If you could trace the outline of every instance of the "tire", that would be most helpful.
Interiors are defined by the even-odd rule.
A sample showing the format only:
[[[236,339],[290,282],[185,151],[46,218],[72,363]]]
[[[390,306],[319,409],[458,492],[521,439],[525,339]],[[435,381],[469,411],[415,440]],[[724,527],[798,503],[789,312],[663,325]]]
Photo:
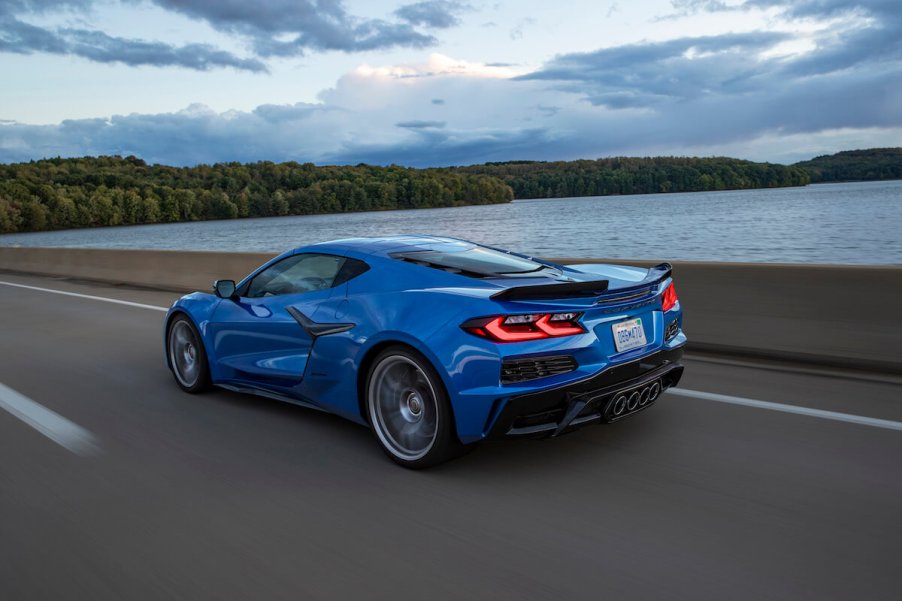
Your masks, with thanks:
[[[453,415],[447,393],[437,372],[423,356],[407,347],[393,346],[382,351],[371,364],[366,381],[366,408],[371,429],[385,452],[394,461],[405,468],[420,469],[434,466],[463,454],[464,447],[457,438]]]
[[[208,361],[202,340],[195,326],[186,315],[178,315],[171,322],[167,331],[167,361],[176,382],[183,391],[190,393],[198,393],[210,389],[210,374]]]

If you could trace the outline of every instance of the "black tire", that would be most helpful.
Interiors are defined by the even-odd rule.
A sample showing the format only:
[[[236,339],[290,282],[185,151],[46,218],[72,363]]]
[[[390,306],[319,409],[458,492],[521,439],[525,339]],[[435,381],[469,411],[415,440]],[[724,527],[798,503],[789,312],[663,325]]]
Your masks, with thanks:
[[[178,386],[184,391],[190,393],[198,393],[209,389],[211,384],[208,360],[201,337],[191,320],[186,315],[178,315],[172,319],[168,327],[166,345],[168,365]]]
[[[384,349],[373,361],[368,371],[365,390],[365,405],[371,430],[385,453],[398,464],[409,469],[421,469],[434,466],[463,454],[465,448],[457,438],[453,415],[447,393],[439,375],[427,359],[412,349],[399,345]]]

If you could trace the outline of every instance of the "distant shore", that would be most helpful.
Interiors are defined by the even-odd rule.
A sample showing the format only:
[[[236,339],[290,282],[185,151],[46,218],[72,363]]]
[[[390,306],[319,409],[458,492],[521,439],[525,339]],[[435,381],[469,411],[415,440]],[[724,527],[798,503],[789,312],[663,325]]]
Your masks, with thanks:
[[[59,158],[0,166],[0,234],[99,227],[296,215],[309,215],[509,203],[512,199],[561,198],[796,187],[813,183],[902,179],[902,148],[846,151],[791,165],[760,163],[725,157],[619,157],[559,162],[513,161],[469,166],[419,169],[396,166],[317,166],[310,163],[229,163],[183,167],[149,165],[137,157]]]

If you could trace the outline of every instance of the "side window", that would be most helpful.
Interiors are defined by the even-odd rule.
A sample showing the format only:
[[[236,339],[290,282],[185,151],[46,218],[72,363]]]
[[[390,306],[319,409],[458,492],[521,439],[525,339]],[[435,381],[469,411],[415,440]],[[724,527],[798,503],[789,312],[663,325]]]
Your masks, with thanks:
[[[290,294],[295,294],[331,288],[334,284],[335,280],[345,261],[344,257],[320,254],[302,254],[289,257],[271,266],[254,277],[249,286],[246,297],[257,298]]]
[[[368,264],[359,260],[347,257],[342,267],[334,281],[333,286],[338,286],[345,283],[369,270],[370,268]]]

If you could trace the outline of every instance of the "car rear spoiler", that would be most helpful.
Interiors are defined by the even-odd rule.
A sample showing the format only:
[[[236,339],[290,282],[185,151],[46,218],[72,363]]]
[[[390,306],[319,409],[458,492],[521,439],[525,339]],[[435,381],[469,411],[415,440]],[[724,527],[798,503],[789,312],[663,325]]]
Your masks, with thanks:
[[[646,277],[637,286],[658,282],[664,280],[672,275],[673,268],[670,263],[665,262],[650,268]]]
[[[608,290],[609,280],[595,280],[595,281],[561,283],[523,286],[506,288],[490,296],[491,300],[532,300],[557,299],[571,297],[593,297],[602,295]],[[672,265],[668,263],[662,263],[649,269],[647,275],[643,280],[632,285],[623,290],[630,290],[662,281],[671,276],[672,272]]]
[[[505,289],[493,294],[490,298],[494,300],[535,300],[579,296],[586,297],[597,296],[604,293],[607,289],[609,284],[609,280],[598,280],[596,281],[562,283],[513,287]]]

